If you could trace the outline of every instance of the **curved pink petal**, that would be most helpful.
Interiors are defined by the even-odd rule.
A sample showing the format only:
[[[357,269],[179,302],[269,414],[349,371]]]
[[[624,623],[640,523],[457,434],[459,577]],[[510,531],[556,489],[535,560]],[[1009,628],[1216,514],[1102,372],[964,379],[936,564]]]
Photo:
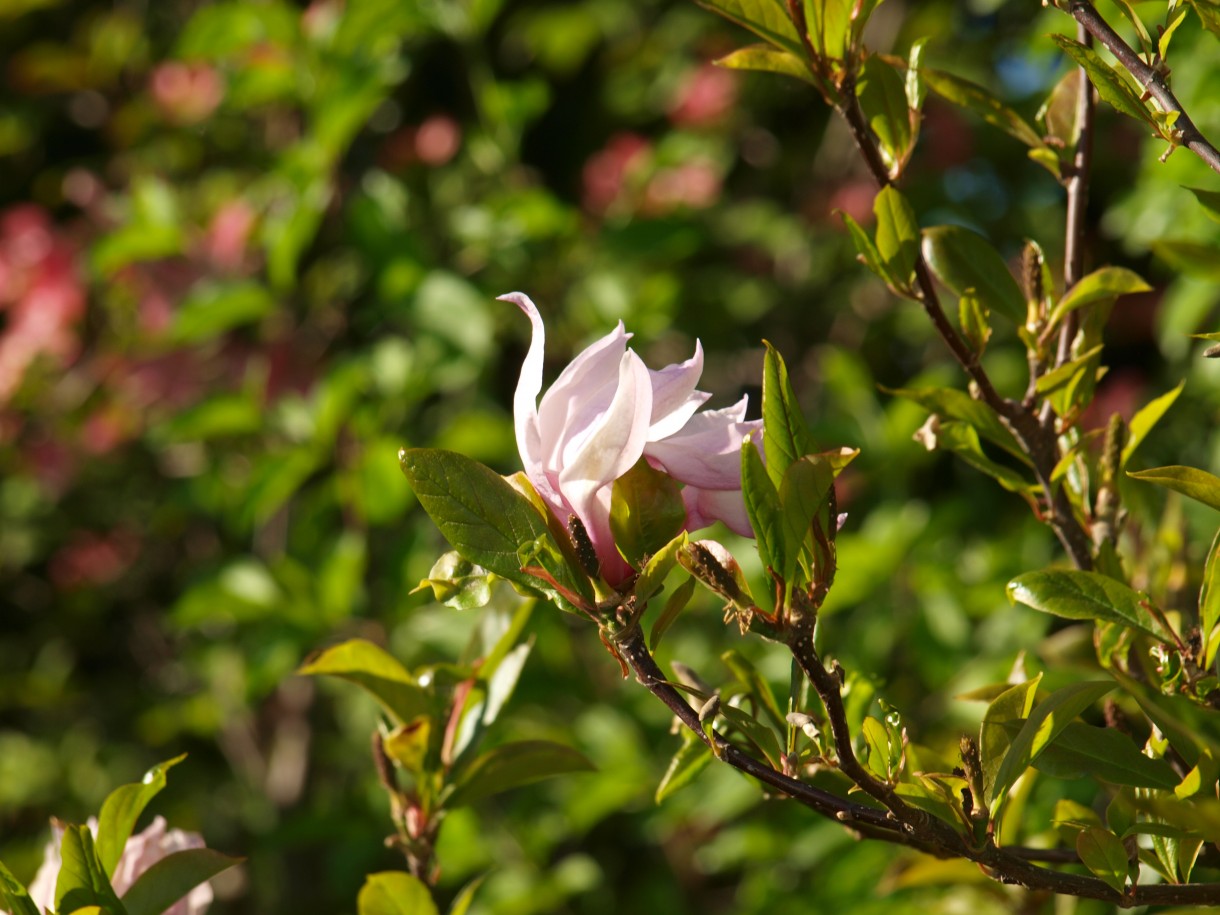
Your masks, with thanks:
[[[515,292],[498,297],[499,301],[509,302],[516,305],[528,316],[532,326],[532,337],[530,346],[521,369],[513,403],[516,440],[525,471],[531,479],[543,475],[537,399],[542,387],[545,344],[545,329],[540,314],[531,299],[523,293]]]
[[[649,433],[649,441],[660,440],[679,431],[696,411],[712,395],[695,390],[701,375],[704,361],[701,343],[696,339],[695,351],[691,358],[681,363],[672,364],[658,371],[649,371],[653,389],[653,408]]]
[[[681,490],[688,517],[687,529],[693,531],[709,526],[717,521],[721,521],[731,530],[743,536],[752,537],[753,533],[745,506],[744,499],[740,490],[707,490],[689,486]]]
[[[740,490],[740,451],[743,438],[762,428],[762,420],[740,421],[735,418],[744,415],[746,401],[745,397],[737,404],[720,410],[703,412],[692,416],[680,431],[661,441],[649,442],[644,453],[678,481],[701,488],[719,490]]]

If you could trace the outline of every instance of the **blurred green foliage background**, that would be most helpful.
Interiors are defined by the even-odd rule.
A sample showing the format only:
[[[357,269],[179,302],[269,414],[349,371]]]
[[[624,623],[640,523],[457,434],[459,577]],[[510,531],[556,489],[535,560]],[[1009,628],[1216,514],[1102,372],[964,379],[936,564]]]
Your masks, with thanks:
[[[444,546],[398,473],[397,448],[424,444],[456,449],[508,473],[517,468],[510,401],[529,328],[494,295],[521,288],[544,309],[554,367],[622,318],[651,366],[686,358],[698,336],[709,353],[703,384],[722,406],[757,388],[764,337],[784,351],[810,419],[824,443],[862,448],[839,496],[849,514],[823,638],[848,668],[871,677],[923,743],[951,749],[983,709],[952,696],[1004,676],[1022,649],[1030,666],[1064,646],[1046,638],[1049,618],[1006,606],[1003,582],[1057,557],[1053,538],[984,477],[911,441],[923,413],[879,388],[958,379],[916,307],[900,304],[857,266],[836,209],[868,221],[873,189],[844,131],[799,84],[712,68],[709,62],[747,39],[692,3],[657,0],[317,0],[313,2],[5,0],[0,16],[0,856],[25,878],[39,863],[49,815],[82,820],[110,789],[157,761],[187,750],[157,810],[218,848],[250,857],[239,876],[218,880],[216,913],[350,912],[365,872],[399,866],[367,748],[377,711],[353,689],[292,676],[310,651],[356,634],[385,644],[408,665],[454,658],[476,620],[410,593]],[[490,870],[475,909],[483,913],[1006,911],[1005,891],[954,868],[955,891],[906,879],[892,849],[863,843],[715,767],[658,809],[651,795],[677,743],[662,707],[620,675],[591,632],[539,607],[530,624],[538,643],[502,728],[503,736],[547,736],[582,748],[600,770],[522,789],[453,815],[441,836],[442,891]],[[1123,302],[1110,331],[1112,368],[1091,425],[1134,409],[1187,374],[1192,381],[1146,463],[1216,464],[1217,377],[1186,334],[1214,328],[1215,284],[1177,277],[1147,254],[1157,237],[1214,240],[1219,233],[1180,185],[1211,186],[1205,168],[1181,150],[1163,166],[1136,126],[1102,109],[1089,260],[1134,266],[1159,288]],[[1061,257],[1063,196],[1053,180],[1004,135],[933,99],[906,189],[923,221],[974,225],[1014,257],[1027,236]],[[1030,2],[889,2],[874,16],[869,46],[904,53],[914,37],[930,34],[927,61],[979,81],[1031,116],[1066,66],[1045,34],[1072,23]],[[1220,131],[1220,60],[1208,35],[1175,38],[1175,87],[1199,124]],[[739,641],[706,599],[685,616],[662,650],[715,679],[721,650]],[[1175,556],[1193,518],[1192,556],[1204,549],[1205,523],[1181,508],[1164,523],[1160,547]],[[1024,387],[1021,351],[999,341],[988,368],[1012,392]],[[755,643],[741,645],[777,684],[788,678],[783,656]],[[1132,488],[1127,500],[1156,525],[1164,496]]]

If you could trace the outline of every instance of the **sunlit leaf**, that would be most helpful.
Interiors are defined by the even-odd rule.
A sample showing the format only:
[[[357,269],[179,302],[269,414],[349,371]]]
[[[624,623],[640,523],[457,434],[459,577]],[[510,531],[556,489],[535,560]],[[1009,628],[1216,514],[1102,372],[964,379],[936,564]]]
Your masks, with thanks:
[[[544,740],[530,740],[500,745],[477,757],[458,776],[453,791],[446,800],[446,806],[451,809],[471,804],[497,793],[557,775],[594,770],[595,766],[580,752],[564,745]]]
[[[711,751],[703,741],[692,732],[684,731],[683,744],[672,758],[655,792],[655,803],[660,804],[671,795],[692,782],[713,758]]]
[[[646,558],[660,550],[682,531],[686,518],[686,511],[678,483],[667,474],[654,469],[642,455],[634,466],[613,482],[610,509],[610,526],[616,549],[633,568],[642,568]]]
[[[1059,617],[1080,620],[1094,619],[1117,623],[1137,629],[1158,639],[1172,640],[1172,633],[1167,632],[1158,617],[1149,610],[1147,596],[1110,577],[1094,572],[1052,569],[1021,574],[1008,583],[1007,590],[1010,600]]]
[[[984,715],[980,730],[980,764],[982,768],[984,794],[989,798],[994,796],[996,779],[1001,763],[1011,746],[1012,738],[1006,726],[1010,722],[1027,719],[1035,701],[1037,689],[1043,675],[1039,674],[1031,680],[1009,687],[990,703]]]
[[[1133,416],[1129,425],[1129,436],[1121,454],[1120,466],[1125,468],[1132,455],[1167,411],[1173,405],[1185,386],[1185,379],[1173,389],[1149,402]]]
[[[771,44],[802,58],[804,53],[800,38],[788,15],[783,3],[776,0],[696,0],[698,4],[748,29]]]
[[[914,266],[919,254],[920,244],[920,231],[913,209],[904,196],[891,185],[884,188],[878,193],[874,201],[874,212],[877,221],[876,236],[876,247],[887,273],[900,288],[909,284]]]
[[[166,786],[168,770],[186,758],[184,754],[158,764],[147,771],[140,782],[123,785],[111,792],[104,801],[99,814],[95,847],[97,855],[109,877],[113,875],[118,861],[140,815],[148,803]]]
[[[1177,465],[1171,465],[1139,471],[1128,471],[1128,477],[1157,484],[1181,493],[1197,501],[1220,511],[1220,478],[1208,472],[1196,468]]]
[[[404,872],[391,871],[369,874],[357,897],[357,915],[439,915],[427,886],[420,879]]]
[[[789,379],[788,372],[781,355],[770,343],[765,342],[766,347],[762,396],[763,432],[763,446],[767,472],[777,489],[782,484],[785,472],[794,461],[815,450],[809,431]]]
[[[1126,883],[1129,866],[1127,853],[1121,840],[1112,833],[1102,827],[1086,827],[1078,836],[1076,842],[1076,850],[1082,861],[1094,875],[1098,877],[1118,892],[1122,891]]]
[[[1155,123],[1147,108],[1129,82],[1112,67],[1100,58],[1094,50],[1064,35],[1052,34],[1051,38],[1086,72],[1101,98],[1122,113],[1155,127]]]
[[[1071,311],[1100,300],[1138,292],[1148,291],[1152,288],[1137,274],[1130,270],[1121,267],[1107,266],[1085,276],[1069,289],[1055,306],[1048,319],[1052,325],[1057,324]]]
[[[194,848],[174,852],[156,862],[141,874],[123,896],[122,901],[129,915],[160,915],[189,893],[192,889],[244,860],[226,855],[208,848]]]
[[[355,683],[371,694],[398,724],[404,724],[430,712],[431,703],[425,691],[396,659],[374,644],[363,639],[353,639],[324,650],[316,656],[306,661],[296,672],[302,675],[330,675]]]
[[[1112,784],[1166,790],[1174,788],[1179,782],[1178,776],[1167,761],[1146,756],[1129,736],[1115,729],[1098,727],[1079,722],[1071,722],[1041,751],[1033,762],[1035,768],[1054,777],[1068,779],[1092,777]],[[1016,722],[1008,722],[1009,726],[1016,729]]]
[[[865,60],[857,83],[856,91],[861,107],[870,126],[877,138],[883,155],[893,173],[898,164],[905,160],[911,140],[911,121],[907,106],[906,90],[903,79],[894,68],[878,55],[872,55]],[[895,274],[899,281],[904,281],[908,272]]]
[[[1025,323],[1027,306],[1024,294],[1010,272],[1004,260],[990,243],[980,235],[962,226],[946,225],[925,229],[923,233],[923,253],[933,271],[946,286],[960,296],[970,289],[986,307],[1010,319],[1020,327]]]
[[[91,830],[87,826],[67,825],[63,831],[60,848],[62,861],[55,887],[55,907],[57,911],[70,913],[86,906],[97,905],[113,915],[127,915],[126,909],[120,902],[96,853]]]
[[[4,864],[0,861],[0,900],[5,904],[8,915],[42,915],[30,897],[26,889],[12,874]]]
[[[718,66],[733,69],[776,73],[793,77],[807,83],[816,85],[816,81],[808,68],[797,55],[781,48],[765,44],[755,44],[737,50],[715,61]]]
[[[988,123],[1002,130],[1029,147],[1039,147],[1043,145],[1041,137],[1025,119],[997,99],[986,89],[970,81],[946,72],[924,67],[921,71],[924,82],[931,90],[947,100],[971,111]]]

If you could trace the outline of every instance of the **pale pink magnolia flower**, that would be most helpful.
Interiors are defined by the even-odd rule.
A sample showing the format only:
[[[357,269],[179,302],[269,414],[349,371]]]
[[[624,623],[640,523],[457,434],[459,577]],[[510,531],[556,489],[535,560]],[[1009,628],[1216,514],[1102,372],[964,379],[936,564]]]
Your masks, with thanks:
[[[176,829],[168,829],[164,818],[158,815],[145,830],[129,838],[116,866],[112,881],[115,892],[121,898],[140,876],[154,864],[172,853],[188,849],[204,847],[204,840],[200,835]],[[46,847],[44,861],[28,889],[32,901],[41,911],[53,909],[56,883],[62,863],[60,852],[62,829],[57,824],[53,829],[54,835]],[[214,898],[210,885],[205,882],[191,890],[188,894],[165,911],[163,915],[203,915]],[[91,817],[87,824],[95,836],[97,831],[97,820]]]
[[[762,428],[762,420],[746,421],[747,398],[728,408],[698,412],[711,395],[695,389],[703,368],[703,352],[697,341],[692,358],[654,372],[626,345],[631,336],[622,324],[577,355],[538,402],[542,386],[545,339],[544,325],[535,304],[521,292],[500,297],[518,306],[532,321],[532,341],[523,365],[514,399],[516,438],[525,472],[536,489],[562,523],[575,513],[586,529],[600,559],[602,574],[611,584],[621,584],[632,572],[615,548],[609,521],[612,484],[642,457],[681,484],[687,530],[697,530],[719,520],[741,535],[752,536],[741,490],[741,448],[743,439]]]

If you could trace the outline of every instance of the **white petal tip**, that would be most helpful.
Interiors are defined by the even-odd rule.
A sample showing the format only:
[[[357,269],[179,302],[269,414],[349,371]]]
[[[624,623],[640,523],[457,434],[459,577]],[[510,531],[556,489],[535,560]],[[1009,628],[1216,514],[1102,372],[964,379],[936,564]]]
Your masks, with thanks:
[[[511,303],[516,305],[523,310],[527,311],[535,308],[534,304],[530,298],[525,294],[521,292],[512,292],[498,296],[495,300]]]

